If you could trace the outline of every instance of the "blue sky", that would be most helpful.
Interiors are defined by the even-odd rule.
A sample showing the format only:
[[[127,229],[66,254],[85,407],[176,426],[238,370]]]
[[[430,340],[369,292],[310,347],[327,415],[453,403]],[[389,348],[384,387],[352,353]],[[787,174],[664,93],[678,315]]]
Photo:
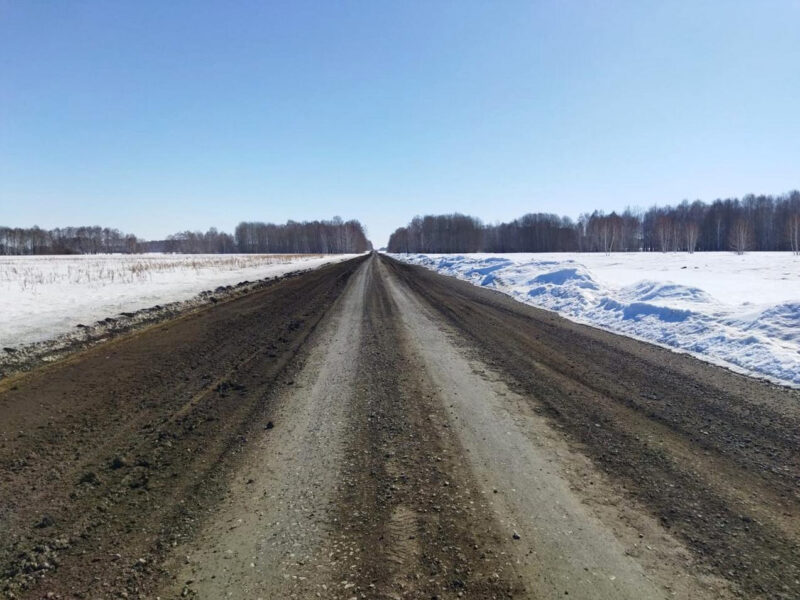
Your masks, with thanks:
[[[516,2],[425,1],[311,2],[121,2],[0,0],[0,224],[50,227],[72,224],[102,224],[154,239],[182,229],[233,228],[239,220],[286,221],[340,216],[362,219],[376,245],[416,214],[461,211],[491,222],[541,211],[575,216],[595,208],[613,209],[755,193],[783,193],[800,185],[800,1]]]

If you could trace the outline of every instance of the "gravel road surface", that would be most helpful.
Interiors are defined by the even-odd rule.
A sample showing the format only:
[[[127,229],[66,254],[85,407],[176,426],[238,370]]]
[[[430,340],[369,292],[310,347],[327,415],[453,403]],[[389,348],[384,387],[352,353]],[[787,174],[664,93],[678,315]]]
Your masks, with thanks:
[[[800,598],[800,393],[726,371],[684,355],[580,325],[463,282],[374,254],[277,281],[259,290],[95,346],[38,369],[0,380],[0,587],[4,598],[377,598],[687,599]]]

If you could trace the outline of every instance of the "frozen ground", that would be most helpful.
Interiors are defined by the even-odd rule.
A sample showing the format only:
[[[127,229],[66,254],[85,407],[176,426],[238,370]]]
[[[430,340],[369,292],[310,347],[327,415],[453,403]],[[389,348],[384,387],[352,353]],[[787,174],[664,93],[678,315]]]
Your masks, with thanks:
[[[800,258],[789,253],[753,253],[739,256],[731,253],[623,253],[607,255],[597,253],[422,255],[391,255],[396,258],[504,292],[525,303],[555,311],[570,319],[667,346],[746,373],[768,377],[781,383],[800,386]]]
[[[150,254],[144,255],[25,256],[17,257],[0,257],[0,347],[13,347],[51,339],[74,330],[77,324],[89,324],[104,318],[161,304],[191,299],[201,292],[228,285],[282,275],[290,271],[312,269],[327,263],[348,259],[354,255],[181,255]]]

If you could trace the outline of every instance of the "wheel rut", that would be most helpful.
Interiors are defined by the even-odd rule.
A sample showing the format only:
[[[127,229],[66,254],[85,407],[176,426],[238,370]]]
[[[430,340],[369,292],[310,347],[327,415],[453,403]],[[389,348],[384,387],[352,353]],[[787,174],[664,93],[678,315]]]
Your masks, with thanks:
[[[348,597],[393,598],[506,598],[520,592],[514,569],[507,556],[506,544],[470,472],[462,463],[462,451],[450,426],[436,391],[429,384],[423,364],[407,337],[397,305],[389,293],[379,263],[375,260],[364,267],[370,271],[359,355],[358,385],[353,409],[357,415],[350,445],[351,462],[344,472],[345,485],[339,516],[353,553],[352,568],[341,572],[341,579],[353,584]]]

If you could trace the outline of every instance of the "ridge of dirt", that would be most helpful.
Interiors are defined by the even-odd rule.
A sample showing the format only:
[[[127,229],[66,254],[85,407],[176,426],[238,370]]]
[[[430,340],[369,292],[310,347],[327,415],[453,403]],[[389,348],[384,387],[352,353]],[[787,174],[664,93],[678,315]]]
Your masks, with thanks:
[[[58,336],[52,339],[10,348],[4,348],[0,355],[0,382],[43,365],[55,362],[87,348],[134,333],[164,322],[188,315],[269,287],[281,281],[303,275],[307,270],[296,270],[280,275],[252,281],[244,281],[203,291],[188,299],[164,304],[159,304],[134,311],[120,313],[90,324],[77,324],[75,330]]]

